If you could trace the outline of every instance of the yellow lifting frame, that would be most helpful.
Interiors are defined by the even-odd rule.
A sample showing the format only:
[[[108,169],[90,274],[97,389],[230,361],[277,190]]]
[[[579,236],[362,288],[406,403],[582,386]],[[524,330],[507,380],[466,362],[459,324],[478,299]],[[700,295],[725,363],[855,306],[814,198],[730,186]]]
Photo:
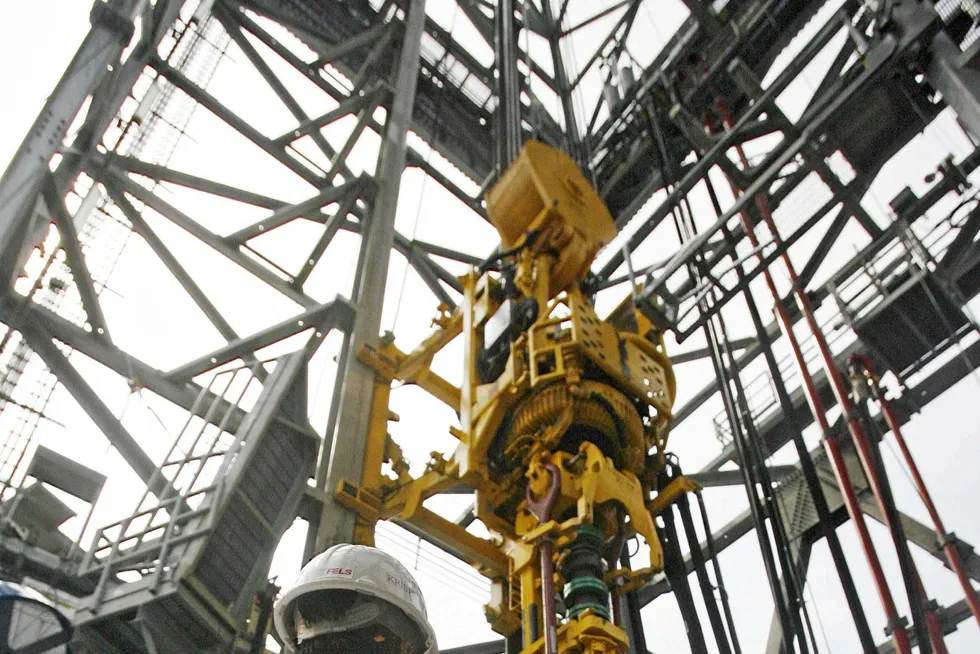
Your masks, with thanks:
[[[338,500],[358,514],[355,539],[372,545],[377,520],[393,520],[467,561],[493,580],[500,596],[488,606],[488,617],[503,634],[524,625],[525,644],[532,638],[531,622],[544,623],[540,598],[542,582],[537,561],[541,537],[555,538],[561,548],[583,523],[611,524],[609,516],[595,515],[597,505],[616,506],[616,521],[622,531],[624,509],[630,527],[650,545],[651,568],[611,572],[607,583],[622,590],[635,587],[663,566],[663,553],[653,519],[682,494],[698,487],[686,477],[674,481],[653,500],[647,501],[652,472],[640,463],[620,472],[593,442],[583,442],[577,455],[553,451],[559,440],[548,438],[540,425],[517,440],[523,444],[530,438],[537,442],[510,456],[535,456],[531,467],[554,463],[561,473],[559,505],[569,519],[539,525],[531,513],[494,513],[497,502],[513,500],[515,474],[491,476],[487,449],[506,416],[532,388],[556,382],[579,390],[585,365],[595,367],[616,381],[607,384],[654,408],[657,419],[644,430],[638,451],[656,450],[656,461],[662,466],[676,386],[673,371],[659,332],[640,313],[628,324],[611,319],[602,323],[574,283],[584,275],[597,250],[616,234],[612,217],[572,161],[556,149],[532,141],[487,196],[488,212],[501,235],[504,247],[515,250],[515,277],[510,280],[524,296],[536,299],[540,310],[536,323],[515,339],[504,374],[482,385],[476,364],[482,329],[501,304],[502,281],[472,270],[461,277],[465,300],[456,312],[441,305],[434,332],[409,354],[398,349],[388,333],[377,348],[361,347],[357,360],[376,371],[360,486],[343,479],[333,491]],[[394,381],[415,384],[459,413],[461,429],[449,428],[460,444],[451,458],[435,453],[422,477],[411,478],[401,452],[388,433],[390,392]],[[570,654],[623,654],[629,649],[624,630],[588,610],[559,627],[559,652]],[[425,500],[463,482],[477,490],[478,517],[499,535],[485,540],[424,507]],[[458,387],[432,371],[434,357],[461,334],[464,339],[464,383]],[[523,654],[543,652],[543,638],[525,647]],[[551,316],[562,301],[568,306],[571,316]],[[382,475],[382,466],[390,460],[397,479]],[[572,319],[570,338],[557,328]],[[561,422],[546,427],[564,433]],[[540,486],[541,479],[531,478],[531,487]],[[506,590],[519,581],[520,589]]]

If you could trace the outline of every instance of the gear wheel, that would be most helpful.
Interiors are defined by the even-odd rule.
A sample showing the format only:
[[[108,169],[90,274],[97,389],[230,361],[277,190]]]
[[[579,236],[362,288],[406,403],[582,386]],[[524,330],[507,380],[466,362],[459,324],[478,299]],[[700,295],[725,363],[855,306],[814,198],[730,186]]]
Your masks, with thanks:
[[[638,411],[626,396],[608,385],[593,381],[582,381],[576,393],[563,383],[553,384],[530,396],[517,408],[510,433],[514,435],[531,435],[557,422],[570,405],[574,413],[573,422],[560,443],[560,448],[574,452],[584,440],[593,441],[605,454],[613,459],[618,468],[638,473],[642,471],[644,459],[644,443],[642,423]]]

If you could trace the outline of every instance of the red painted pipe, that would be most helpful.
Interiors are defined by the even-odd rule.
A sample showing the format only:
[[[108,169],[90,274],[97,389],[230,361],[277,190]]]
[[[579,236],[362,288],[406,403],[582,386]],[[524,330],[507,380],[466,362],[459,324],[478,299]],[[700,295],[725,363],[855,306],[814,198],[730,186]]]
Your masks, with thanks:
[[[788,339],[809,406],[824,436],[823,442],[829,457],[848,512],[856,528],[866,557],[899,654],[911,654],[911,645],[907,631],[901,621],[851,480],[839,444],[831,434],[825,408],[806,365],[802,350],[792,328],[792,323],[781,301],[770,271],[764,268],[763,275],[773,299],[778,322],[783,333]],[[798,277],[786,252],[780,256],[786,266],[794,287],[794,295],[820,349],[828,376],[834,385],[834,390],[846,416],[853,416],[847,421],[853,437],[856,432],[867,442],[844,389],[840,373],[835,366],[827,344],[816,322],[807,299],[799,287]],[[755,197],[757,205],[772,234],[772,239],[779,245],[780,238],[764,195]],[[746,212],[740,212],[742,224],[753,248],[758,250],[759,244],[753,225]],[[719,106],[726,129],[731,129],[732,123],[726,109]],[[747,167],[747,160],[741,146],[735,146],[743,165]],[[742,191],[729,179],[734,194]],[[763,256],[760,251],[756,255],[761,264]]]
[[[544,654],[558,654],[557,629],[557,614],[555,600],[554,567],[554,544],[550,536],[544,536],[539,545],[541,577],[542,607],[544,635]],[[561,482],[560,470],[551,462],[543,464],[550,476],[549,488],[542,498],[535,498],[529,484],[526,491],[527,509],[543,524],[549,520],[560,490]]]
[[[883,396],[877,384],[878,380],[871,358],[867,355],[854,353],[849,357],[848,364],[852,377],[852,386],[855,398],[878,399],[887,421],[894,431],[898,431],[898,440],[905,445],[890,405]],[[923,614],[930,641],[934,650],[938,654],[946,654],[948,651],[943,640],[944,634],[933,604],[929,599],[917,569],[913,568],[915,589],[923,603]]]
[[[935,609],[935,604],[930,602],[924,606],[923,612],[930,641],[934,654],[949,654],[945,644],[943,630]],[[924,586],[917,572],[916,573],[916,584],[923,599],[928,599]]]
[[[542,608],[544,616],[544,642],[546,654],[558,654],[555,596],[553,550],[554,545],[550,537],[545,537],[540,544],[542,584]]]
[[[933,522],[935,531],[950,565],[959,580],[972,614],[980,625],[980,600],[966,573],[959,553],[946,530],[914,459],[902,434],[898,420],[891,405],[874,381],[873,368],[869,368],[873,392],[880,405],[883,415],[893,434],[912,477],[917,490]]]
[[[891,530],[892,526],[885,508],[882,490],[882,483],[875,468],[871,443],[860,421],[855,407],[848,394],[843,377],[838,368],[824,336],[814,316],[808,299],[800,286],[798,276],[788,255],[785,251],[781,256],[793,287],[793,294],[818,347],[825,371],[835,396],[846,418],[846,422],[867,479],[881,511],[886,527]],[[926,627],[935,648],[938,640],[938,652],[945,652],[941,630],[934,612],[930,610],[931,615],[926,615]],[[771,233],[774,242],[777,246],[781,245],[781,238],[764,197],[758,199],[762,215]],[[918,579],[919,592],[924,595],[924,588]]]

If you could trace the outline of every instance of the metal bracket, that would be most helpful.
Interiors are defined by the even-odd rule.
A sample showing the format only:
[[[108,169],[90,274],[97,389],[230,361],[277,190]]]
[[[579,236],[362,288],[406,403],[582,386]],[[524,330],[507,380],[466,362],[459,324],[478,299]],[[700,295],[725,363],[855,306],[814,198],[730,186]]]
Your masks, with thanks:
[[[884,632],[886,636],[891,637],[895,630],[901,628],[903,629],[909,626],[909,621],[903,616],[897,616],[897,617],[889,621],[884,628]]]
[[[340,479],[333,494],[340,504],[353,511],[366,520],[374,522],[380,519],[381,501],[376,495],[368,490],[360,488],[345,479]]]
[[[120,45],[125,46],[129,44],[135,32],[135,27],[134,23],[108,3],[100,1],[96,1],[93,6],[90,15],[90,23],[94,26],[101,26],[113,32],[117,35],[117,39]]]
[[[657,516],[665,511],[685,493],[695,492],[701,490],[702,486],[688,476],[680,475],[675,478],[662,490],[658,493],[656,497],[647,504],[647,509],[652,516]]]

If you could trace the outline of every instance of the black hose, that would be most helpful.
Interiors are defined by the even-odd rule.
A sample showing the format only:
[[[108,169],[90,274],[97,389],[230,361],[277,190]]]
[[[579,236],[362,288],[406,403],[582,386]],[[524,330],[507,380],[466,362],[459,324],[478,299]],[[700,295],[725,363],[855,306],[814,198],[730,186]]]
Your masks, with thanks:
[[[522,243],[508,250],[492,254],[478,266],[477,270],[481,275],[491,269],[493,265],[505,258],[515,255],[525,248],[534,244],[540,233],[539,229],[527,232],[525,239]]]

